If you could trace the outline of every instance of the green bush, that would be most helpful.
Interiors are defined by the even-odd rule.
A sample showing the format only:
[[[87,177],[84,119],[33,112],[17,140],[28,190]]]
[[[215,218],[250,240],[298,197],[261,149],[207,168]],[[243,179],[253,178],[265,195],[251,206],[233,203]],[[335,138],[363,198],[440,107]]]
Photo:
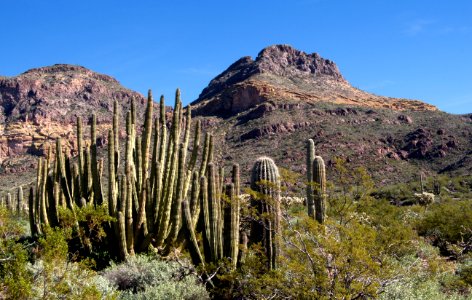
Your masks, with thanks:
[[[472,242],[472,204],[470,200],[449,200],[439,204],[434,204],[429,209],[417,223],[416,227],[419,234],[426,237],[432,241],[433,245],[438,246],[442,253],[446,255],[461,255],[469,251],[471,240]]]
[[[28,256],[27,248],[23,244],[19,242],[19,238],[26,233],[20,220],[4,207],[0,207],[0,298],[15,299],[19,299],[28,298],[31,294],[33,277],[27,268]]]

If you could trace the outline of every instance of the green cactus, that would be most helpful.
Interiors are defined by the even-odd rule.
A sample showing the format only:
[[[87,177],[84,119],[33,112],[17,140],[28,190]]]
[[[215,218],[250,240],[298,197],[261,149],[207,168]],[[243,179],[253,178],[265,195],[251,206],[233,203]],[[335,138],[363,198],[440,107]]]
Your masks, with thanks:
[[[130,255],[134,255],[134,236],[133,229],[134,231],[133,224],[134,224],[133,219],[133,203],[132,199],[133,191],[133,186],[132,182],[130,178],[125,178],[123,183],[126,187],[126,197],[124,194],[123,197],[125,197],[126,209],[125,215],[126,219],[126,239],[127,251]]]
[[[120,151],[119,146],[120,148],[119,131],[119,108],[118,101],[116,100],[114,101],[113,112],[113,135],[114,139],[115,157],[114,159],[115,163],[115,168],[114,166],[115,171],[120,169]],[[118,174],[115,175],[118,176]]]
[[[119,211],[118,212],[118,216],[117,220],[118,224],[119,240],[118,238],[119,249],[120,259],[125,260],[128,255],[127,247],[126,230],[126,223],[125,218],[123,212]]]
[[[31,185],[28,198],[28,209],[30,228],[31,234],[34,238],[36,236],[40,233],[40,229],[36,216],[36,211],[35,198],[36,200],[34,189]]]
[[[103,204],[103,195],[102,191],[101,178],[99,172],[98,152],[97,143],[96,144],[97,139],[96,132],[96,115],[92,113],[91,136],[91,163],[92,179],[93,177],[92,184],[94,195],[94,199],[93,197],[95,207]]]
[[[222,238],[220,235],[221,212],[220,203],[220,198],[218,197],[217,186],[218,183],[216,175],[217,174],[216,167],[213,163],[209,163],[207,168],[208,176],[208,209],[210,225],[209,237],[209,241],[211,254],[211,260],[215,261],[219,260],[222,256],[220,243],[222,242]]]
[[[281,215],[280,208],[280,178],[277,166],[271,158],[267,157],[260,157],[255,163],[252,170],[251,181],[251,189],[257,193],[258,197],[251,199],[251,207],[257,210],[257,218],[252,222],[251,231],[251,243],[261,243],[265,249],[265,251],[268,261],[268,269],[273,269],[277,268],[277,259],[279,251],[280,219]]]
[[[152,98],[152,93],[150,89],[148,92],[148,98],[147,103],[146,110],[144,114],[144,123],[143,134],[142,145],[141,149],[142,153],[141,159],[142,161],[142,177],[143,183],[148,178],[149,158],[149,148],[151,147],[152,127],[152,113],[154,106],[154,101]]]
[[[208,182],[205,176],[200,177],[200,203],[201,210],[199,220],[196,228],[202,232],[204,256],[206,262],[212,262],[212,254],[214,250],[212,250],[212,246],[210,243],[211,238],[210,221],[209,203],[208,196]]]
[[[224,256],[230,258],[233,268],[236,268],[239,248],[239,198],[236,192],[234,183],[229,183],[225,189],[226,199],[224,207]]]
[[[98,159],[96,116],[92,115],[90,147],[83,141],[82,120],[77,118],[77,141],[79,158],[77,163],[72,163],[72,159],[63,154],[60,139],[56,141],[55,161],[39,159],[36,190],[32,189],[29,201],[31,233],[38,236],[43,225],[60,226],[58,209],[61,205],[75,216],[76,207],[91,205],[98,209],[107,199],[108,213],[116,221],[107,223],[103,227],[108,237],[101,247],[110,247],[109,253],[123,260],[137,252],[147,251],[151,245],[162,254],[174,247],[186,246],[196,264],[203,264],[206,260],[216,262],[224,256],[228,256],[236,267],[239,243],[239,174],[239,169],[234,167],[232,188],[228,189],[228,205],[223,201],[224,169],[208,163],[213,160],[213,139],[211,134],[206,134],[204,152],[200,150],[201,123],[197,122],[191,154],[187,155],[191,136],[191,106],[184,112],[180,98],[181,91],[177,90],[171,128],[168,135],[164,98],[160,102],[160,116],[153,127],[152,116],[153,104],[151,91],[148,98],[142,135],[136,135],[136,108],[133,100],[126,116],[126,137],[125,163],[120,165],[118,102],[114,101],[113,116],[113,128],[108,131],[108,165],[103,168],[103,159]],[[101,180],[103,171],[108,173],[108,192],[103,196]],[[84,238],[81,247],[90,253],[95,245]],[[200,250],[197,231],[203,231],[203,254]],[[79,232],[86,223],[75,221],[74,231]],[[228,236],[228,244],[223,246],[223,233]],[[197,161],[201,162],[200,168],[196,167]],[[205,176],[208,172],[208,183]],[[49,165],[53,165],[51,173]]]
[[[425,192],[424,185],[425,187],[424,180],[424,176],[422,172],[421,171],[419,178],[420,176],[420,185],[421,193],[424,193]]]
[[[22,186],[20,186],[18,187],[17,196],[17,212],[18,216],[22,216],[21,215],[23,211],[23,202],[24,204],[23,195],[23,190]]]
[[[314,196],[315,208],[315,218],[320,224],[324,224],[325,217],[326,211],[325,213],[326,199],[327,195],[326,194],[326,173],[324,160],[320,156],[316,156],[313,163],[313,180],[315,184],[315,192]]]
[[[315,207],[313,189],[313,162],[315,158],[315,146],[313,140],[309,139],[307,142],[306,168],[307,179],[306,194],[306,198],[307,198],[306,202],[307,206],[308,214],[311,218],[315,218]]]
[[[9,211],[13,211],[14,209],[14,204],[10,193],[7,193],[7,195],[6,206]]]
[[[115,169],[116,164],[115,163],[115,140],[111,129],[108,134],[108,170],[109,174],[108,179],[109,180],[108,185],[109,192],[108,195],[108,207],[110,216],[115,216],[117,208],[117,188],[115,178],[116,178]]]
[[[176,100],[172,128],[171,138],[169,141],[166,167],[164,179],[165,184],[163,190],[161,202],[159,209],[159,226],[156,241],[157,247],[162,247],[168,232],[169,224],[171,217],[172,200],[174,195],[174,186],[176,178],[179,147],[179,142],[180,122],[178,121],[180,117],[180,91],[177,89],[176,96]]]
[[[78,188],[80,191],[79,195],[80,194],[81,196],[86,194],[85,187],[85,182],[84,167],[85,163],[84,162],[83,141],[82,120],[80,116],[78,116],[77,119],[77,142],[78,162],[79,170],[78,168],[79,178],[79,183]]]

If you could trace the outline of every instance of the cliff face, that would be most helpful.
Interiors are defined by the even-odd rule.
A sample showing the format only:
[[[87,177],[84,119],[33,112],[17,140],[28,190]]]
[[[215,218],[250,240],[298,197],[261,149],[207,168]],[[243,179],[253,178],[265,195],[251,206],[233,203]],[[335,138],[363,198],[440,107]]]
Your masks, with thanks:
[[[107,75],[99,74],[80,66],[66,65],[61,64],[29,70],[22,74],[14,77],[0,79],[0,163],[27,154],[42,154],[49,144],[54,142],[55,138],[64,137],[64,148],[74,152],[75,146],[75,125],[77,116],[81,116],[84,122],[88,122],[93,112],[97,115],[98,131],[102,133],[110,126],[114,102],[116,99],[123,109],[127,110],[131,99],[134,99],[138,107],[144,105],[144,99],[142,95],[122,87],[118,81]],[[84,129],[85,135],[89,133]]]

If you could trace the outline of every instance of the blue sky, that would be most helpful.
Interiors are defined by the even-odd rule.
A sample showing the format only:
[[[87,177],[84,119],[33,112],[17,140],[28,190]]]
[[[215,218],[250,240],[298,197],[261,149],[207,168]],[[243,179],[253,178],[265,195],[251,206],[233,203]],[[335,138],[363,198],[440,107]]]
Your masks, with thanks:
[[[381,95],[422,100],[437,106],[442,110],[454,113],[472,113],[472,1],[374,0],[295,0],[287,1],[267,0],[249,1],[245,0],[231,1],[94,1],[17,0],[1,2],[0,25],[3,30],[0,51],[0,75],[14,76],[31,68],[59,63],[77,64],[116,77],[124,86],[145,93],[151,87],[155,95],[164,94],[171,101],[176,87],[181,87],[184,103],[193,101],[210,80],[239,58],[246,55],[255,56],[264,47],[274,44],[287,44],[309,53],[315,52],[336,62],[345,77],[353,86]]]

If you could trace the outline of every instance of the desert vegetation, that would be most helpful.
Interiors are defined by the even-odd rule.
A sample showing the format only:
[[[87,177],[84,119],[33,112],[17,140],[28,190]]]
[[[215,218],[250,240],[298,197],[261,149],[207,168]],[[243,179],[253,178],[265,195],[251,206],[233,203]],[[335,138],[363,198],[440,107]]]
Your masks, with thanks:
[[[149,92],[143,124],[139,124],[134,103],[126,116],[126,141],[120,141],[120,112],[115,102],[112,127],[108,133],[107,155],[101,157],[97,146],[96,117],[91,115],[91,141],[84,141],[81,117],[77,119],[77,157],[68,157],[63,152],[60,138],[44,158],[39,158],[36,182],[29,186],[13,187],[1,197],[0,220],[0,298],[15,299],[265,299],[466,299],[471,297],[472,271],[472,176],[426,178],[418,175],[418,182],[381,187],[373,181],[365,167],[352,169],[340,158],[328,167],[312,140],[306,141],[306,172],[302,174],[279,168],[273,159],[253,153],[245,154],[254,157],[249,186],[241,182],[238,162],[217,161],[213,153],[216,147],[211,132],[203,133],[200,121],[192,127],[191,106],[183,108],[177,90],[172,119],[166,120],[164,97],[160,98],[160,113],[153,121],[153,98]],[[305,187],[304,192],[292,188],[296,182]],[[285,199],[304,199],[304,201],[281,201],[282,193]],[[327,182],[326,173],[331,173],[333,180]],[[224,170],[231,166],[230,177]]]

